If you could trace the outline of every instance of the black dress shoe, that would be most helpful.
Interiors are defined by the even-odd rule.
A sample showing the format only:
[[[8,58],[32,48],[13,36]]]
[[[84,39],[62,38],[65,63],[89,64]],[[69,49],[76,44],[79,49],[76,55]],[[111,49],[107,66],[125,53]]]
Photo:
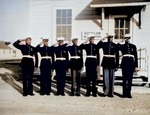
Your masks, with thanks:
[[[113,98],[115,96],[111,95],[108,95],[108,97]]]
[[[50,93],[46,93],[46,95],[50,95]]]
[[[41,92],[40,95],[44,95],[44,92]]]
[[[80,96],[80,93],[76,93],[76,96]]]
[[[122,98],[127,98],[127,95],[122,95]]]
[[[106,97],[108,95],[102,94],[101,97]]]
[[[132,98],[132,96],[130,95],[126,96],[129,98]]]
[[[23,93],[24,98],[26,96],[28,95],[25,93]]]
[[[91,95],[88,93],[86,93],[86,97],[89,97]]]
[[[61,93],[61,96],[65,96],[64,92],[62,95]]]
[[[56,96],[57,96],[61,95],[58,93],[53,94]]]
[[[36,94],[30,93],[29,94],[30,96],[34,96]]]
[[[93,97],[97,97],[97,95],[96,94],[92,94]]]
[[[74,94],[69,95],[72,96],[74,96]]]

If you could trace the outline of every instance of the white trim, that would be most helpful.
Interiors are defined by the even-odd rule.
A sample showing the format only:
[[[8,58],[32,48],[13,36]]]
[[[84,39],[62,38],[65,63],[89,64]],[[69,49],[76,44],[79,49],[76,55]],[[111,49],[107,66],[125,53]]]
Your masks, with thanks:
[[[149,5],[150,3],[150,2],[138,2],[136,3],[123,3],[109,4],[94,4],[96,5],[93,4],[92,6],[92,4],[89,6],[95,8],[100,7],[119,7],[132,6],[138,6]]]
[[[74,16],[73,18],[74,15],[73,10],[74,12],[73,8],[74,10],[74,6],[55,6],[51,9],[53,10],[53,15],[52,13],[53,17],[53,25],[52,23],[53,29],[53,36],[52,34],[53,38],[52,43],[56,43],[57,42],[56,39],[56,10],[61,9],[72,9],[72,30],[73,30],[73,20]],[[73,32],[74,31],[72,31],[71,35]]]

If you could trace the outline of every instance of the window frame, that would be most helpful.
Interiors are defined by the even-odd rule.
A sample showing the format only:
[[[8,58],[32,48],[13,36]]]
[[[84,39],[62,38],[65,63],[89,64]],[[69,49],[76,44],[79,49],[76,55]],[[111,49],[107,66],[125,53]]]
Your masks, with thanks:
[[[128,18],[128,16],[126,15],[111,15],[110,13],[109,18],[109,32],[115,33],[115,18]],[[131,35],[131,39],[130,41],[132,44],[133,40],[133,35],[132,34],[133,30],[132,23],[132,18],[128,19],[130,20],[130,27],[129,34]],[[116,43],[120,42],[121,39],[114,39],[115,44]]]
[[[126,20],[127,18],[118,18],[114,18],[114,34],[116,29],[117,31],[118,29],[119,33],[118,36],[119,34],[118,38],[120,39],[116,39],[114,36],[114,39],[118,40],[122,39],[120,35],[120,31],[121,33],[120,29],[121,31],[122,29],[124,34],[129,34],[130,32],[130,25],[130,20],[128,20],[129,22],[129,26],[127,29],[126,24]],[[119,20],[118,24],[118,28],[115,27],[115,23],[116,19],[118,19]],[[120,24],[121,22],[120,21],[122,19],[123,21],[124,25],[121,29]],[[126,33],[124,32],[128,29],[129,29],[128,31],[129,31],[128,33]]]
[[[72,11],[72,16],[71,23],[72,21],[71,26],[71,35],[72,37],[73,29],[73,16],[74,6],[62,6],[60,7],[53,7],[53,33],[52,31],[53,36],[52,34],[53,38],[52,43],[56,43],[56,36],[57,38],[56,34],[58,33],[56,31],[57,27],[56,29],[57,24],[56,23],[56,19],[57,17],[56,16],[57,10],[61,10],[65,9],[63,10],[67,9],[71,9]],[[66,39],[65,41],[67,41]]]

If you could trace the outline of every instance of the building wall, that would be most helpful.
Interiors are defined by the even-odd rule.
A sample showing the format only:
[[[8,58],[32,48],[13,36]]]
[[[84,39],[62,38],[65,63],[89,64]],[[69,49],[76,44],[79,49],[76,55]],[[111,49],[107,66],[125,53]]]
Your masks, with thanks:
[[[100,16],[98,15],[96,15],[95,9],[91,8],[90,9],[89,3],[93,0],[56,0],[32,0],[30,3],[30,34],[32,37],[35,45],[41,42],[41,37],[50,37],[50,44],[55,43],[56,36],[55,19],[55,10],[61,8],[59,9],[71,8],[72,10],[72,35],[75,35],[81,38],[81,32],[84,31],[93,31],[97,32],[102,30],[100,28],[95,22],[94,24],[93,20],[100,20]],[[105,26],[108,27],[108,23],[106,21]],[[79,42],[83,42],[84,40],[79,39]],[[103,29],[102,32],[104,31]]]
[[[41,37],[50,37],[50,44],[54,44],[56,41],[56,9],[72,9],[72,36],[78,36],[79,38],[79,44],[83,42],[82,36],[81,33],[84,32],[101,32],[101,37],[103,38],[106,34],[108,32],[114,32],[114,19],[117,15],[109,15],[109,17],[105,18],[104,22],[103,23],[103,30],[100,26],[101,22],[101,16],[96,14],[96,13],[95,9],[90,7],[89,5],[92,0],[42,0],[31,0],[30,5],[30,35],[32,36],[33,40],[33,45],[36,45],[41,42]],[[137,49],[146,47],[150,56],[149,51],[150,51],[149,42],[150,22],[149,23],[150,17],[150,5],[147,5],[142,12],[142,27],[140,30],[139,28],[136,24],[136,23],[132,21],[132,17],[130,23],[130,34],[132,35],[131,42],[137,45]],[[138,13],[133,16],[135,18],[138,23]],[[114,40],[116,43],[121,40]],[[95,44],[96,43],[100,40],[95,40]],[[146,54],[142,54],[143,57]]]
[[[148,5],[146,6],[144,11],[142,11],[142,16],[141,29],[138,28],[138,26],[136,26],[135,22],[133,27],[134,29],[133,33],[134,33],[133,37],[134,37],[133,43],[134,43],[136,44],[138,48],[142,48],[147,47],[147,48],[150,52],[149,40],[150,41],[149,33],[150,31],[150,5]],[[135,14],[134,17],[137,18],[138,18],[138,14]]]
[[[141,26],[141,30],[134,22],[133,25],[133,42],[137,47],[138,50],[141,48],[144,49],[142,48],[146,48],[147,51],[145,53],[145,50],[140,51],[142,52],[138,51],[138,53],[138,57],[140,58],[144,58],[146,59],[141,59],[141,63],[139,60],[139,67],[143,68],[147,68],[148,65],[150,65],[150,44],[149,46],[150,40],[149,34],[150,30],[150,20],[149,22],[150,18],[150,5],[147,5],[144,9],[143,11],[142,9],[142,15]],[[138,16],[140,15],[136,14],[133,16],[138,22]],[[149,56],[147,59],[147,55]],[[149,70],[150,72],[150,68],[149,66]]]
[[[6,59],[12,59],[13,57],[13,50],[11,49],[0,49],[0,60],[6,60],[4,59],[8,60]]]

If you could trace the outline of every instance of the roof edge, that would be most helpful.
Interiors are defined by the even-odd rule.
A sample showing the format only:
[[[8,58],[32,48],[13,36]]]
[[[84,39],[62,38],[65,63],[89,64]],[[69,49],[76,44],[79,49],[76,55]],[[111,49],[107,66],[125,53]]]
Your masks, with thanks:
[[[94,8],[103,7],[119,7],[132,6],[139,6],[150,5],[150,2],[136,2],[132,3],[119,3],[105,4],[90,4],[90,7]]]

